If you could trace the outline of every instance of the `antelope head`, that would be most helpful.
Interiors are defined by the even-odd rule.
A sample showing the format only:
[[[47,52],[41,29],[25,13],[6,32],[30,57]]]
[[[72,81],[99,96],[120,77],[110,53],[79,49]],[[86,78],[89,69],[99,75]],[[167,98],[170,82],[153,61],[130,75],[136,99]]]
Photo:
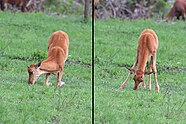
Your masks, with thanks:
[[[40,71],[39,66],[40,68],[41,62],[37,64],[31,64],[28,68],[29,79],[28,82],[30,84],[34,84],[35,82],[41,74]]]
[[[144,72],[141,70],[137,70],[130,68],[126,68],[132,73],[130,74],[134,73],[134,75],[133,79],[135,83],[134,88],[134,90],[137,90],[139,88],[139,84],[144,81],[144,77],[145,75],[149,75],[153,73],[154,72]]]

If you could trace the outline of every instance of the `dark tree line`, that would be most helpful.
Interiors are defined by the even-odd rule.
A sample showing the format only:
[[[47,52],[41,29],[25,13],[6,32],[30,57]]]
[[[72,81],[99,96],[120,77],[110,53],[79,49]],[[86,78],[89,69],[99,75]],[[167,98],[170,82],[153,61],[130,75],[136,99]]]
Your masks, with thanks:
[[[166,0],[100,0],[99,3],[98,5],[97,3],[97,10],[96,17],[101,19],[108,18],[120,18],[124,19],[127,18],[131,19],[144,18],[148,18],[153,16],[155,14],[153,13],[158,13],[163,11],[166,5]]]

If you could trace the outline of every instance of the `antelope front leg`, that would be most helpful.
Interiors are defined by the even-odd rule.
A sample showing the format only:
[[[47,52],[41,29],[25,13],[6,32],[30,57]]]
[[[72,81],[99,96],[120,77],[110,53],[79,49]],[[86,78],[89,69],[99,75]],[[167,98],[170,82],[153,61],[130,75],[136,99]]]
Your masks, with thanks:
[[[65,83],[61,81],[62,77],[63,71],[60,71],[58,74],[57,78],[58,80],[57,86],[60,87],[64,85]]]
[[[126,79],[122,84],[119,89],[123,89],[126,85],[126,81],[127,82],[129,78],[132,73],[133,72],[130,72],[127,77]],[[131,69],[134,69],[136,66],[138,62],[138,54],[136,60]]]
[[[4,5],[4,10],[7,11],[8,9],[8,4],[6,2]]]
[[[149,72],[152,72],[153,64],[153,57],[151,56],[150,64],[149,68]],[[148,85],[150,91],[151,89],[151,74],[149,74]]]
[[[48,73],[46,74],[45,85],[48,86],[50,85],[49,80],[50,73]]]
[[[126,86],[126,82],[127,82],[129,78],[132,73],[130,72],[127,77],[126,79],[120,87],[120,89],[122,89]]]
[[[153,67],[154,77],[156,84],[156,91],[159,92],[159,88],[160,90],[157,78],[157,74],[156,63],[156,52],[153,56],[153,60],[152,64],[153,62]]]
[[[142,89],[145,89],[146,88],[145,81],[143,81],[142,84]]]

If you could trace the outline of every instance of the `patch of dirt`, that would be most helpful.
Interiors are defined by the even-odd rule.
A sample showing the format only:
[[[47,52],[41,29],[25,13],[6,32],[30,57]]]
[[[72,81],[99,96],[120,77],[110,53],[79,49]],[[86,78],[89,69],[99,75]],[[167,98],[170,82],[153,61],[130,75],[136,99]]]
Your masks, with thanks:
[[[82,61],[74,61],[66,60],[65,64],[66,63],[68,65],[81,65],[87,68],[90,68],[91,66],[91,64],[80,62]]]
[[[164,69],[168,71],[169,72],[186,72],[186,68],[174,67],[170,67],[165,65],[157,64],[157,68],[159,65],[159,67]]]
[[[65,64],[70,65],[80,65],[84,67],[89,68],[91,67],[91,64],[87,63],[84,63],[80,61],[76,61],[66,60]],[[32,58],[26,57],[9,57],[11,56],[7,57],[12,60],[28,61],[35,60],[37,60]]]
[[[178,67],[170,67],[165,65],[157,64],[157,70],[161,70],[169,72],[186,72],[186,68]],[[132,67],[133,65],[124,64],[120,64],[112,63],[112,65],[117,66],[123,68],[124,66],[124,68],[128,67]]]

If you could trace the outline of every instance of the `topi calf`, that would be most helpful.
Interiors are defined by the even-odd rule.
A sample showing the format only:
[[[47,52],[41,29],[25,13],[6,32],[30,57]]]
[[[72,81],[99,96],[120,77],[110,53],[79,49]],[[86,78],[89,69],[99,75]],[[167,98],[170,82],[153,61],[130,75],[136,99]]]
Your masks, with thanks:
[[[148,86],[150,91],[151,89],[151,73],[154,73],[154,75],[156,86],[156,91],[159,92],[159,87],[157,78],[156,61],[156,55],[158,47],[158,38],[156,34],[153,30],[149,29],[146,29],[141,33],[139,38],[138,43],[137,55],[136,60],[134,64],[131,68],[129,68],[127,69],[131,71],[130,72],[127,77],[126,79],[120,87],[120,89],[124,88],[125,87],[129,77],[133,73],[135,74],[133,79],[135,83],[134,90],[137,90],[139,87],[140,82],[142,82],[142,87],[145,88],[145,84],[144,77],[145,74],[149,75]],[[150,58],[150,64],[149,71],[147,72],[145,72],[146,64],[149,58]],[[135,68],[138,64],[138,69],[136,70]]]
[[[69,38],[67,34],[65,32],[61,31],[55,31],[51,36],[48,42],[48,58],[43,61],[39,63],[35,64],[31,64],[28,68],[29,79],[28,82],[30,84],[35,84],[36,81],[38,77],[42,74],[46,74],[46,78],[45,83],[48,87],[49,85],[49,78],[50,74],[57,74],[57,86],[61,86],[64,85],[64,82],[61,81],[64,68],[65,62],[68,56]]]

